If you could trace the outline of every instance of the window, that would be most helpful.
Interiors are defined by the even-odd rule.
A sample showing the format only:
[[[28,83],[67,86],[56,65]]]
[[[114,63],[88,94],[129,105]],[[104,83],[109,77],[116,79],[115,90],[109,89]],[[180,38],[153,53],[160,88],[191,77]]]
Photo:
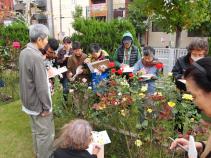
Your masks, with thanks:
[[[93,4],[106,3],[106,0],[92,0],[92,2]]]
[[[124,14],[123,13],[124,10],[116,9],[114,9],[113,14],[114,18],[123,17]]]
[[[106,21],[106,16],[94,16],[96,17],[91,17],[91,18],[101,21]]]

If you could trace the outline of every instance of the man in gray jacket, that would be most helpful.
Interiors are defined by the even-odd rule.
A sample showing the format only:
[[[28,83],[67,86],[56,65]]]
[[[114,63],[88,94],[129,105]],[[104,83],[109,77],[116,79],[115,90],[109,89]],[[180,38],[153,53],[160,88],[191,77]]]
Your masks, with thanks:
[[[20,86],[20,92],[22,103],[22,109],[25,113],[29,115],[31,122],[32,133],[35,153],[37,158],[47,158],[51,155],[52,151],[52,145],[54,137],[54,125],[52,111],[52,103],[49,84],[45,66],[44,67],[43,54],[38,50],[44,48],[48,42],[48,38],[49,32],[48,28],[44,25],[40,24],[37,24],[30,26],[29,33],[30,39],[30,43],[28,43],[26,48],[21,51],[19,59],[19,64]]]

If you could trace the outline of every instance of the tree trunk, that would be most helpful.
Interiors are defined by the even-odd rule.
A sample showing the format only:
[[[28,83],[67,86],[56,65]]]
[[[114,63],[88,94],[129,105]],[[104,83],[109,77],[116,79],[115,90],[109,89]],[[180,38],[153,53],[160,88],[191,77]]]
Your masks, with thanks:
[[[181,36],[182,28],[178,26],[177,25],[176,32],[176,37],[175,48],[179,48],[180,46]]]
[[[138,42],[141,43],[141,41],[140,32],[137,33],[138,38]]]

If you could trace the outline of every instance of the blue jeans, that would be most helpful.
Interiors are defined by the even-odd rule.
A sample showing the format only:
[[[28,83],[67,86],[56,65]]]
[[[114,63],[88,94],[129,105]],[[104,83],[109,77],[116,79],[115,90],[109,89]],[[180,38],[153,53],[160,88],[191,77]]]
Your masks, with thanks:
[[[63,91],[64,100],[67,101],[68,96],[67,98],[67,96],[69,92],[69,85],[68,87],[69,82],[67,78],[68,77],[62,77],[64,78],[60,79],[61,85],[62,83]]]
[[[154,94],[156,89],[155,85],[155,81],[154,80],[150,80],[145,82],[148,84],[148,90],[147,90],[149,95],[153,95]]]

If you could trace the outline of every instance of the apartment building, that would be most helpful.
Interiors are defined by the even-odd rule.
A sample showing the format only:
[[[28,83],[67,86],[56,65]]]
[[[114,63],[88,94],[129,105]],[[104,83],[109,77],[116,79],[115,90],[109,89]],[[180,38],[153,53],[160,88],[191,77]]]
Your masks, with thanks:
[[[121,18],[125,18],[127,16],[128,8],[128,4],[132,1],[130,0],[90,0],[90,17],[95,17],[97,19],[108,21],[114,18],[121,19]]]
[[[51,24],[50,24],[56,38],[62,39],[65,36],[70,36],[73,34],[74,30],[72,27],[72,24],[74,20],[73,17],[73,12],[75,11],[75,7],[77,6],[81,6],[82,8],[82,16],[84,17],[88,17],[89,15],[89,0],[51,0],[51,5],[52,5],[50,10],[52,10],[52,12],[48,14],[49,20]]]
[[[0,23],[2,23],[6,24],[11,22],[13,16],[13,12],[14,6],[13,0],[0,0]]]

